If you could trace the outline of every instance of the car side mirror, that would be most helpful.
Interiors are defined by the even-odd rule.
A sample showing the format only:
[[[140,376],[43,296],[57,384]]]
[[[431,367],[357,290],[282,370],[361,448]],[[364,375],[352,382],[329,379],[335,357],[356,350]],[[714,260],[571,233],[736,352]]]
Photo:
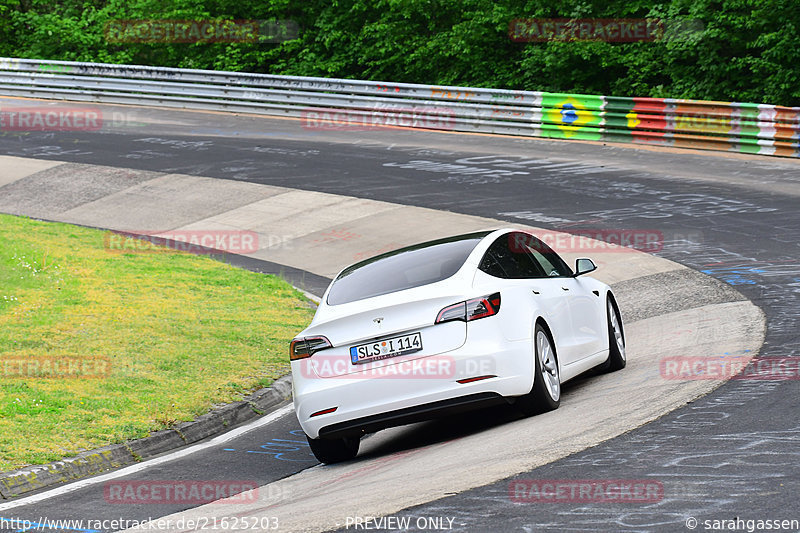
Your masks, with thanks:
[[[576,277],[593,271],[597,269],[597,267],[590,258],[580,258],[576,260],[576,267],[574,277]]]

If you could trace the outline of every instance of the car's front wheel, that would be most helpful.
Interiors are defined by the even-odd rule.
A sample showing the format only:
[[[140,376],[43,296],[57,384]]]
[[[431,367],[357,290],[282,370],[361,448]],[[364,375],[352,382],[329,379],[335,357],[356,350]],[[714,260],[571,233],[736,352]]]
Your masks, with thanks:
[[[560,375],[555,351],[550,336],[542,325],[537,322],[534,333],[534,381],[531,391],[517,400],[516,405],[525,415],[531,415],[556,409],[560,404]]]
[[[626,347],[622,322],[618,308],[614,300],[608,296],[606,305],[607,311],[608,337],[609,347],[609,357],[601,367],[602,371],[610,372],[622,369],[626,366]]]
[[[360,440],[358,437],[347,437],[331,439],[313,439],[307,436],[308,443],[315,457],[321,462],[327,464],[337,463],[355,458],[359,450]]]

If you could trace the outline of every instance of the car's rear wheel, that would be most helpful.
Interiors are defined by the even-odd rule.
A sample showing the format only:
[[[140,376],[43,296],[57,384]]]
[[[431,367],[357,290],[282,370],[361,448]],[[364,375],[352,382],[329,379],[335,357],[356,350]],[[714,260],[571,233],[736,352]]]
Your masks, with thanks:
[[[345,461],[355,458],[359,450],[360,440],[358,437],[347,437],[332,439],[313,439],[307,436],[308,443],[315,457],[322,463],[329,464]]]
[[[531,391],[517,400],[517,407],[526,415],[530,415],[557,409],[560,403],[560,377],[556,355],[550,335],[541,324],[537,323],[534,332],[534,381]]]

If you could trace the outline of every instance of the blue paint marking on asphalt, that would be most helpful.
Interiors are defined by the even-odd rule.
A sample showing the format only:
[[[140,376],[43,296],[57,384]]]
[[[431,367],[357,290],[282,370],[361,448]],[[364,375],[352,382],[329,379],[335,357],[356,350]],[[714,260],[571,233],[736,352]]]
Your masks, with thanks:
[[[294,462],[301,461],[310,461],[314,460],[308,444],[306,440],[280,439],[275,438],[268,443],[259,447],[263,450],[248,450],[247,453],[266,454],[273,455],[275,459]],[[291,454],[298,454],[293,456]]]
[[[46,520],[43,522],[35,522],[31,520],[26,520],[15,518],[10,519],[8,518],[0,517],[0,529],[4,526],[23,526],[15,531],[15,533],[24,533],[30,531],[43,530],[70,531],[86,533],[103,533],[99,530],[64,526],[62,524],[74,523],[74,520]]]
[[[740,356],[752,352],[752,349],[741,349],[743,350],[738,350],[731,352],[724,352],[720,354],[716,354],[712,356],[709,356],[709,358],[714,358],[722,360],[726,358],[726,356]]]
[[[713,268],[701,270],[701,272],[718,278],[732,285],[754,285],[758,283],[753,279],[748,275],[755,274],[760,274],[764,272],[763,270],[752,268],[730,267],[722,267],[720,268]]]
[[[301,438],[295,439],[272,438],[268,443],[262,445],[256,450],[242,450],[246,453],[272,455],[274,459],[285,461],[295,462],[316,461],[312,454],[304,433],[301,429],[288,432],[293,436]],[[222,451],[238,451],[235,449],[227,448]]]

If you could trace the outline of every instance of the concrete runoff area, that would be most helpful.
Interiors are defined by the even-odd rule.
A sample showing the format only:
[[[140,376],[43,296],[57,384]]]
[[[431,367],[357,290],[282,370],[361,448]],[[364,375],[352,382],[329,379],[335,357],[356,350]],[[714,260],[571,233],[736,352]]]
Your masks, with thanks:
[[[123,170],[130,186],[121,189],[117,182],[109,182],[104,196],[96,184],[100,181],[89,177],[119,175],[121,171],[113,168],[63,163],[43,171],[17,177],[13,186],[0,189],[0,211],[43,219],[127,232],[151,232],[155,235],[177,232],[252,231],[257,233],[258,251],[244,255],[304,270],[325,277],[332,277],[345,266],[369,257],[404,246],[460,233],[512,226],[553,237],[570,234],[487,218],[332,194],[177,174],[160,175],[149,171]],[[571,264],[576,258],[591,255],[599,269],[591,275],[609,284],[639,277],[686,268],[671,261],[627,248],[601,242],[602,253],[558,251]],[[52,174],[61,195],[42,196]],[[64,197],[86,199],[85,203],[64,209]],[[25,159],[5,157],[6,164],[11,167]]]
[[[30,175],[62,164],[60,161],[46,161],[34,159],[25,159],[16,157],[0,156],[0,168],[3,168],[0,172],[0,187],[10,184],[17,180]]]
[[[280,481],[260,493],[268,495],[294,495],[290,498],[219,507],[209,505],[182,512],[180,516],[279,516],[282,529],[316,531],[345,526],[344,518],[355,513],[377,517],[519,473],[576,452],[642,425],[714,389],[721,381],[660,379],[658,362],[665,357],[690,355],[712,357],[728,352],[756,355],[764,336],[764,316],[758,308],[725,285],[663,258],[628,249],[598,252],[562,253],[570,263],[578,256],[591,256],[601,268],[591,275],[612,285],[618,293],[628,341],[628,367],[621,372],[590,378],[565,386],[561,409],[528,419],[520,419],[461,438],[387,456],[377,453],[398,430],[388,430],[365,439],[359,461],[328,467],[314,467]],[[105,190],[89,175],[118,175],[113,168],[66,163],[40,167],[24,158],[3,157],[3,164],[15,178],[0,190],[0,211],[12,206],[29,206],[13,213],[124,231],[208,231],[222,229],[257,232],[260,245],[251,256],[330,277],[350,263],[394,248],[444,236],[477,230],[510,226],[503,221],[365,199],[242,182],[125,169],[128,186],[116,179]],[[48,183],[51,174],[64,196],[46,196],[36,205],[32,204],[38,190]],[[663,291],[665,282],[680,281],[680,292]],[[352,494],[359,493],[358,503],[333,495]],[[470,468],[463,467],[463,457],[470,457]],[[135,215],[140,208],[148,214],[146,218]],[[696,306],[686,308],[689,294]],[[540,228],[514,225],[541,233]],[[427,474],[416,479],[419,470]]]

